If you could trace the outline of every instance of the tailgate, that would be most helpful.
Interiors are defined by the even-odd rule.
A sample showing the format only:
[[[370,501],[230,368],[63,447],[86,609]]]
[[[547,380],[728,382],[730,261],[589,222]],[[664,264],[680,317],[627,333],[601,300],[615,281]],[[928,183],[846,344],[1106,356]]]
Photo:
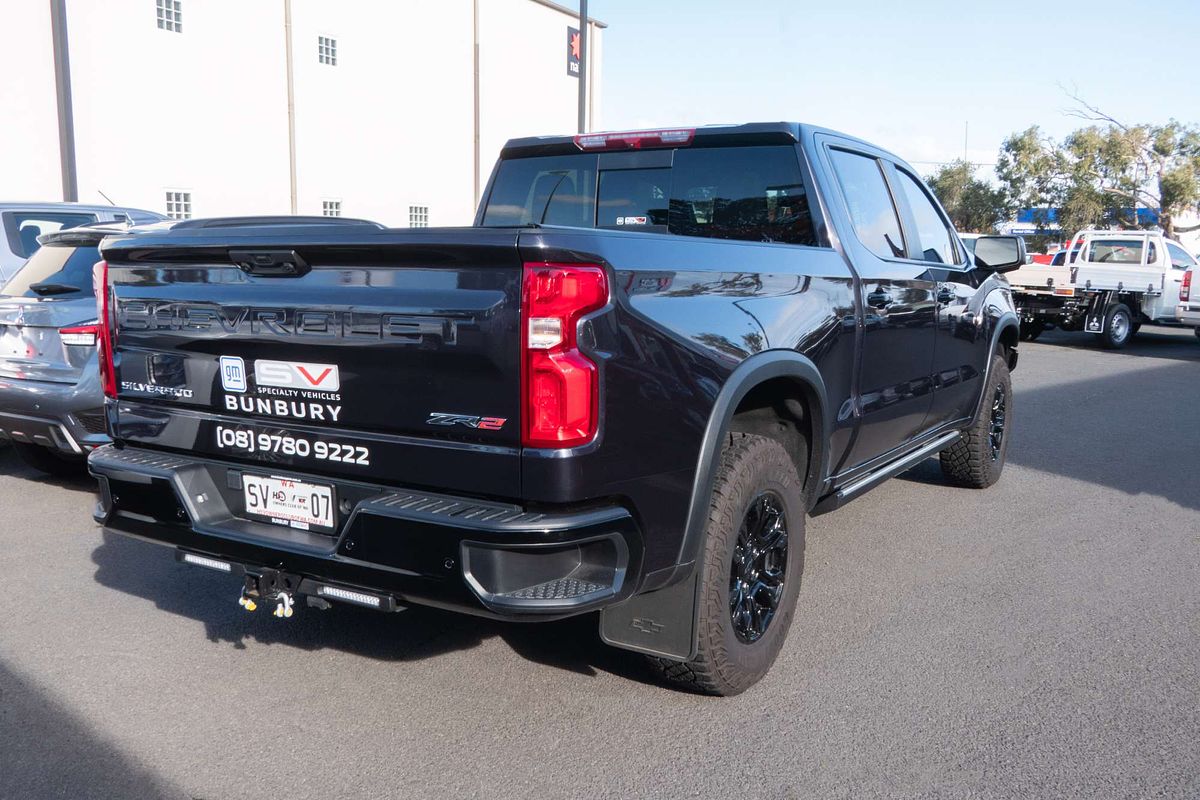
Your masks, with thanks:
[[[96,313],[95,301],[90,294],[84,299],[39,299],[8,297],[0,301],[0,378],[70,384],[77,382],[85,365],[95,358],[95,347],[64,344],[59,332],[61,328],[75,326],[95,321]]]
[[[521,267],[514,232],[461,229],[412,233],[397,231],[333,232],[323,241],[276,241],[224,231],[220,246],[210,244],[214,231],[193,241],[174,233],[167,242],[141,247],[127,240],[105,248],[117,324],[115,356],[118,391],[117,440],[264,466],[269,471],[284,467],[354,479],[510,497],[519,496],[520,289]]]

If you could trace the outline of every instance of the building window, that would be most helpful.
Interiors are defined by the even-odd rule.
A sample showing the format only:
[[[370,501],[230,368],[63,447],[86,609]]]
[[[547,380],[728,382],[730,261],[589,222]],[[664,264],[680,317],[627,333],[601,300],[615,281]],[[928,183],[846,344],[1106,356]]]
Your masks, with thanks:
[[[322,200],[322,215],[328,217],[340,217],[342,204],[340,200]]]
[[[336,66],[337,62],[337,44],[336,39],[330,37],[318,36],[318,54],[320,63]]]
[[[174,32],[182,32],[182,23],[181,0],[156,0],[157,28]]]
[[[173,191],[166,191],[166,213],[169,218],[176,219],[188,219],[192,217],[191,196],[191,192]]]
[[[429,208],[425,206],[409,206],[409,228],[428,227],[428,218]]]

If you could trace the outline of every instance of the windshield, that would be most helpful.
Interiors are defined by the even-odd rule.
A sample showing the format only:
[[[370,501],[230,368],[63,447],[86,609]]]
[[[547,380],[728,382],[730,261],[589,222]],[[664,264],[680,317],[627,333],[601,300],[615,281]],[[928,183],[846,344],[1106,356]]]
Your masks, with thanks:
[[[484,212],[483,226],[542,224],[602,228],[716,238],[818,245],[795,148],[784,145],[686,149],[598,155],[589,153],[509,159],[500,163]]]
[[[92,268],[101,258],[97,246],[83,247],[50,246],[39,249],[4,287],[2,293],[6,296],[41,297],[61,295],[76,295],[83,292],[92,295]],[[39,287],[42,291],[35,291],[32,287]]]

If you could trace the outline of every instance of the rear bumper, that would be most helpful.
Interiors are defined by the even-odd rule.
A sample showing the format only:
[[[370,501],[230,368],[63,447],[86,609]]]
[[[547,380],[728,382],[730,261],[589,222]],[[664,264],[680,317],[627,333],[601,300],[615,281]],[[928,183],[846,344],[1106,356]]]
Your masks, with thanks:
[[[1179,304],[1175,310],[1175,320],[1181,324],[1193,327],[1200,327],[1200,304],[1190,305]]]
[[[380,601],[360,604],[386,609],[417,603],[491,617],[532,620],[568,616],[620,602],[632,593],[641,570],[643,546],[639,530],[629,512],[616,504],[563,510],[543,510],[286,472],[288,478],[332,485],[338,505],[336,533],[328,535],[242,518],[242,474],[281,474],[273,470],[128,448],[108,447],[92,452],[88,467],[99,482],[100,498],[93,516],[107,530],[175,547],[180,558],[205,567],[204,558],[231,565],[230,571],[259,575],[283,572],[298,579],[301,592],[341,601],[358,591]]]
[[[82,455],[94,448],[111,442],[105,430],[103,399],[99,392],[82,385],[0,379],[0,438],[9,438],[14,441],[50,447],[64,453]]]

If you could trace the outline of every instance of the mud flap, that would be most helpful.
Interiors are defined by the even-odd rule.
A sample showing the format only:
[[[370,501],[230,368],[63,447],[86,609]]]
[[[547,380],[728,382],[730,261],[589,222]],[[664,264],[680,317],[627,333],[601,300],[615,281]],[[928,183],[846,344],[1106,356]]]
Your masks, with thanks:
[[[636,596],[623,603],[603,609],[600,616],[600,637],[609,645],[673,660],[686,661],[695,658],[697,646],[697,621],[699,570],[693,569],[689,578],[664,588]]]
[[[1110,290],[1093,295],[1086,311],[1084,330],[1089,333],[1100,334],[1104,332],[1107,313],[1110,306],[1116,302],[1118,293]]]

